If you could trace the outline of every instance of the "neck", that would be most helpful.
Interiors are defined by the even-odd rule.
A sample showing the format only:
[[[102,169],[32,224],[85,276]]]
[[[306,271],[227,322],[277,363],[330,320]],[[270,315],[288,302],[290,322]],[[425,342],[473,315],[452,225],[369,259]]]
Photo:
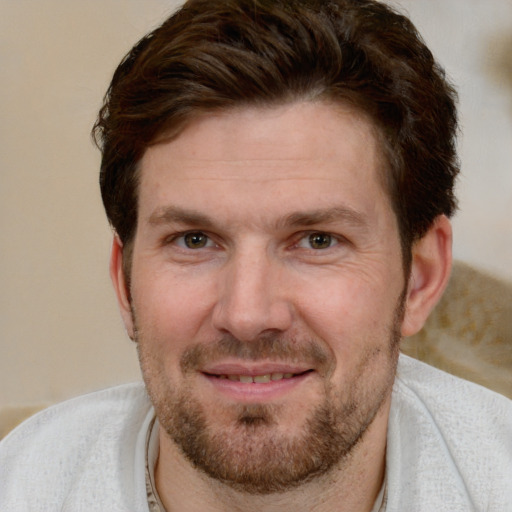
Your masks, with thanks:
[[[300,512],[305,511],[326,512],[334,510],[341,512],[371,512],[384,480],[387,425],[390,402],[388,398],[360,441],[342,463],[327,474],[312,480],[286,492],[263,495],[254,495],[241,492],[213,479],[199,471],[188,462],[174,443],[160,427],[160,450],[155,472],[156,487],[167,512],[214,512],[228,510],[244,512]]]

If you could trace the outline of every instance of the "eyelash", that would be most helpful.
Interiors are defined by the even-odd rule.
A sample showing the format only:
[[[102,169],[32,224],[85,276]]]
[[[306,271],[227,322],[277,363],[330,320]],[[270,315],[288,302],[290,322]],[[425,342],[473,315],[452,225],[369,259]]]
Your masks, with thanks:
[[[304,233],[299,239],[296,245],[296,247],[313,250],[316,252],[319,251],[325,251],[334,247],[340,244],[344,240],[340,237],[327,232],[319,231],[309,231],[311,232]],[[321,245],[327,244],[323,247],[312,247],[313,243],[317,243]],[[308,243],[308,247],[302,247],[301,245],[304,241],[307,245]]]
[[[326,251],[346,241],[343,237],[322,231],[310,231],[301,233],[297,238],[297,242],[291,247],[308,250],[312,250],[316,252]],[[216,245],[208,234],[200,230],[194,230],[177,233],[165,239],[165,244],[174,244],[184,250],[197,250],[205,248],[210,248]],[[206,238],[204,245],[200,245],[194,248],[187,245],[186,237],[192,237],[194,236]],[[310,246],[314,242],[314,237],[317,238],[316,242],[322,242],[322,237],[326,238],[327,246],[315,248]],[[304,242],[309,245],[309,248],[302,245]]]
[[[165,245],[172,244],[176,245],[184,250],[194,250],[209,247],[209,244],[214,243],[209,235],[204,232],[200,230],[193,230],[177,233],[165,239]],[[195,235],[196,236],[204,236],[206,239],[206,245],[195,248],[189,247],[186,244],[186,237],[189,236],[191,237]]]

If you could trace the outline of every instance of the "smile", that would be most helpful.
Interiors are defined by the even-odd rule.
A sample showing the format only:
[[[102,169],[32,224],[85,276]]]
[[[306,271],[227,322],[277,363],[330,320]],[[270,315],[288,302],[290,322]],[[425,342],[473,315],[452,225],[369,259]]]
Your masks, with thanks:
[[[215,369],[211,368],[200,372],[209,383],[216,397],[223,396],[229,400],[239,403],[263,403],[281,399],[291,393],[298,393],[301,388],[316,371],[310,368],[294,368],[289,365],[261,365],[268,368],[251,368],[243,367],[237,364],[218,365]],[[267,366],[280,366],[271,369]]]
[[[268,374],[256,375],[241,375],[227,374],[217,375],[216,377],[220,379],[225,379],[238,382],[245,383],[266,383],[274,381],[279,381],[284,379],[288,379],[301,374],[287,373],[266,373]]]

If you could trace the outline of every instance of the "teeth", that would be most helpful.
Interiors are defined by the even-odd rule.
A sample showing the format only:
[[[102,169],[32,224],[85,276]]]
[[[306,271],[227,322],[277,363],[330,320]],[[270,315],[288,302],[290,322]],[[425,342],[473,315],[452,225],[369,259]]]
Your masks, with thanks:
[[[271,379],[271,375],[269,374],[265,374],[267,375],[255,376],[253,377],[253,381],[256,383],[265,383],[270,382]]]
[[[235,375],[231,374],[227,375],[218,375],[218,378],[223,379],[245,383],[267,383],[271,381],[275,381],[292,378],[295,375],[292,373],[271,373],[273,374],[268,374],[252,376],[246,375]]]

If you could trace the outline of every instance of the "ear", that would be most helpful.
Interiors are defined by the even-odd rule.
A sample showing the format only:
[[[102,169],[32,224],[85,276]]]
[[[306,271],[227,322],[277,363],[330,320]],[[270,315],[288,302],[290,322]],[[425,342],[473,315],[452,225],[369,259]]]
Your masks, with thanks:
[[[115,233],[113,240],[110,261],[110,275],[117,298],[118,303],[125,327],[129,337],[134,341],[134,326],[131,305],[130,292],[124,271],[123,262],[123,245],[118,235]]]
[[[417,241],[412,248],[412,264],[407,293],[406,309],[402,326],[402,336],[410,336],[416,333],[422,328],[430,313],[442,295],[447,285],[451,271],[452,257],[452,230],[450,222],[446,216],[440,215],[435,221],[424,237]]]

